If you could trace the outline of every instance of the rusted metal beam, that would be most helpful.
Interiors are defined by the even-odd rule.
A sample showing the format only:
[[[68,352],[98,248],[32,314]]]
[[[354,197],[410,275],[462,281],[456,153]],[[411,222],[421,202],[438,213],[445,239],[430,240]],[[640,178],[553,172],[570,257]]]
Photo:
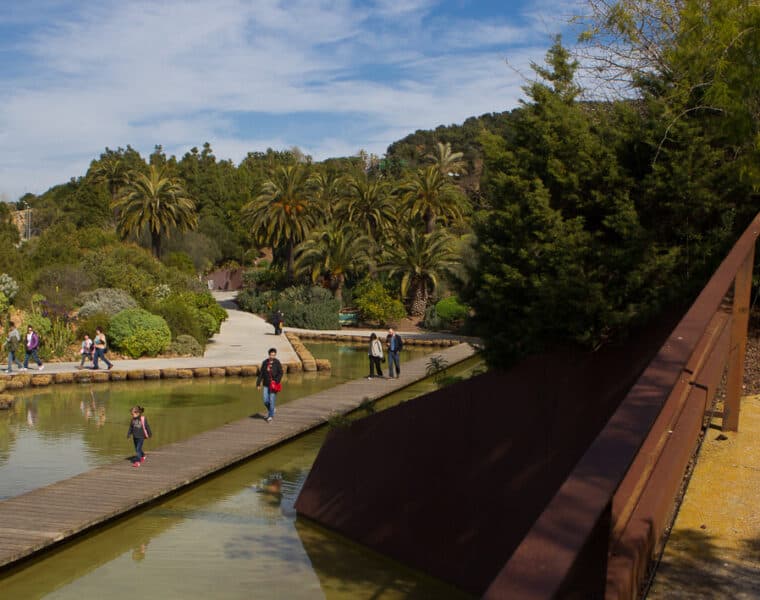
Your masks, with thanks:
[[[738,431],[740,409],[740,405],[746,348],[753,266],[754,262],[754,246],[753,244],[739,269],[734,282],[733,319],[729,357],[729,368],[727,382],[727,392],[724,407],[722,430],[727,431]]]

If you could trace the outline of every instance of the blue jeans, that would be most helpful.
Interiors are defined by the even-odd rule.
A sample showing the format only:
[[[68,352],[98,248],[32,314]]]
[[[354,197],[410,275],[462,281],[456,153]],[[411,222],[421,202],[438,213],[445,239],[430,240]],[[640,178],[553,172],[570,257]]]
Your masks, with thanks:
[[[98,363],[99,359],[102,359],[110,368],[113,364],[106,358],[105,354],[105,350],[102,348],[95,348],[93,363],[93,369],[98,369]]]
[[[12,369],[12,364],[15,363],[19,368],[23,368],[23,364],[16,358],[15,353],[16,352],[10,351],[8,353],[8,371],[10,372]]]
[[[388,363],[389,375],[392,379],[394,376],[394,365],[397,375],[400,375],[400,351],[392,351],[388,350]]]
[[[263,386],[263,400],[264,404],[268,411],[267,418],[273,418],[275,413],[276,392],[271,392],[267,386]]]
[[[144,438],[142,437],[133,436],[134,443],[136,455],[136,461],[140,461],[144,455],[143,449]]]
[[[35,360],[38,366],[42,366],[42,363],[38,356],[38,352],[37,347],[33,349],[27,349],[25,355],[23,366],[26,368],[28,367],[28,363],[30,356]]]

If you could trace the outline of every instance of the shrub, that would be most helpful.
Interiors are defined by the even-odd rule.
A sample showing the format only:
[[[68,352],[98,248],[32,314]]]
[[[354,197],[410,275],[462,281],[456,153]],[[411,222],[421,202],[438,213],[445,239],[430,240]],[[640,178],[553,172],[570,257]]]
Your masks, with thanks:
[[[193,336],[183,334],[178,336],[170,345],[168,349],[169,353],[185,356],[202,356],[204,351],[203,348]]]
[[[52,265],[41,270],[36,277],[34,288],[47,298],[54,298],[56,303],[71,308],[76,302],[78,297],[87,290],[92,288],[93,282],[92,277],[77,265]]]
[[[43,349],[43,355],[45,358],[54,357],[62,357],[66,355],[70,345],[75,340],[74,333],[67,319],[62,319],[58,318],[52,320],[51,330],[44,340]]]
[[[276,291],[267,291],[259,293],[255,290],[252,289],[239,292],[236,299],[238,305],[242,310],[256,314],[269,314],[276,306],[279,295]]]
[[[285,278],[284,272],[279,269],[267,268],[265,269],[259,268],[245,271],[242,276],[243,284],[246,289],[254,289],[260,292],[276,289],[282,286]]]
[[[334,299],[329,291],[319,287],[312,287],[297,286],[287,289],[281,294],[277,306],[284,314],[284,321],[288,326],[309,329],[340,329],[340,324],[338,315],[340,308],[340,302]]]
[[[122,311],[112,318],[109,333],[112,345],[134,359],[146,354],[153,356],[165,350],[171,342],[171,332],[169,326],[161,316],[155,315],[143,309],[137,308],[133,308]]]
[[[184,292],[173,294],[152,306],[152,311],[162,316],[169,326],[174,339],[181,335],[191,335],[203,348],[209,337],[218,332],[222,321],[228,317],[227,313],[213,298],[209,292],[202,293]]]
[[[354,289],[354,304],[360,311],[363,320],[384,325],[389,322],[403,318],[407,315],[400,300],[392,298],[380,281],[365,279]]]
[[[88,334],[92,338],[94,338],[96,328],[100,327],[104,331],[110,331],[110,326],[111,316],[106,313],[99,312],[83,318],[80,316],[77,320],[77,335],[80,339],[83,338],[84,334]]]
[[[11,276],[6,273],[2,273],[0,276],[0,290],[5,296],[8,302],[12,303],[19,290],[19,285]]]
[[[469,311],[467,306],[461,304],[455,296],[450,296],[439,301],[435,306],[435,311],[438,317],[447,325],[455,321],[460,321],[466,318]]]
[[[83,304],[78,313],[81,318],[87,318],[98,313],[105,313],[111,317],[124,310],[138,307],[137,302],[124,289],[106,288],[100,288],[90,292],[86,292],[80,295],[80,301]]]
[[[187,253],[180,251],[176,251],[168,254],[168,256],[163,261],[166,266],[175,268],[182,272],[192,275],[195,273],[195,265],[192,258]]]
[[[437,314],[435,305],[431,305],[426,308],[422,323],[422,326],[427,329],[436,330],[442,329],[444,326],[443,321],[439,318]]]

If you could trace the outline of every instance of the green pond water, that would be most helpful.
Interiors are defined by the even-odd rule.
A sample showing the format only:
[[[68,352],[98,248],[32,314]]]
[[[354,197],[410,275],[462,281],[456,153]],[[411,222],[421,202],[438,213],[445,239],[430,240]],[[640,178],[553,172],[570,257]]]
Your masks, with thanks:
[[[351,543],[296,516],[293,505],[326,434],[325,427],[286,444],[206,482],[0,576],[0,598],[133,598],[137,595],[161,598],[466,598],[459,591]],[[129,455],[132,442],[126,439],[129,407],[136,403],[144,405],[159,444],[170,443],[262,410],[254,379],[233,378],[224,380],[167,381],[87,386],[57,386],[24,396],[10,414],[0,414],[0,496],[9,497]],[[309,344],[314,355],[332,360],[333,374],[289,375],[279,404],[366,374],[366,349],[328,344]],[[377,403],[381,409],[435,389],[435,383],[425,380]],[[475,358],[451,369],[451,373],[466,376],[482,364]],[[422,356],[431,349],[406,351],[402,361]]]

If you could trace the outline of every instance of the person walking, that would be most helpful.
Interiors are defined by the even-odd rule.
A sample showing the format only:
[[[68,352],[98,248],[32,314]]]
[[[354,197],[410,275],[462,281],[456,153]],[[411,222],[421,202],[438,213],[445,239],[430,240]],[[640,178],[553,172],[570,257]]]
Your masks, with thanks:
[[[393,328],[389,328],[387,338],[386,338],[388,350],[388,363],[389,377],[394,379],[394,365],[395,367],[395,378],[400,378],[400,352],[403,347],[403,341],[400,335],[395,332]]]
[[[146,460],[147,456],[143,451],[144,440],[152,436],[152,432],[144,413],[144,408],[140,406],[134,406],[131,410],[131,414],[130,425],[127,434],[127,438],[132,436],[136,453],[131,466],[138,467]]]
[[[82,341],[80,350],[81,358],[80,363],[78,368],[82,369],[86,360],[93,361],[93,342],[89,336],[89,335],[85,333]]]
[[[275,405],[277,392],[281,391],[281,381],[283,374],[283,369],[280,361],[276,358],[277,350],[271,347],[268,352],[268,357],[262,363],[257,378],[256,385],[258,390],[261,390],[263,385],[263,402],[267,410],[266,422],[270,423],[274,417],[275,411]]]
[[[95,370],[99,369],[99,359],[101,359],[107,364],[109,371],[114,365],[106,358],[105,353],[108,347],[106,337],[101,328],[99,326],[96,330],[96,334],[93,341],[94,349],[93,369]]]
[[[369,374],[368,379],[373,379],[376,370],[378,377],[382,378],[383,374],[381,368],[381,362],[383,358],[383,354],[382,345],[376,334],[371,332],[368,352],[369,364]]]
[[[28,326],[26,341],[26,349],[23,367],[25,371],[28,367],[28,363],[30,356],[34,359],[38,366],[38,370],[43,370],[44,366],[38,355],[38,351],[40,342],[40,338],[31,325]]]
[[[9,324],[9,332],[5,344],[8,355],[8,366],[7,371],[8,373],[12,372],[12,366],[14,362],[20,370],[26,370],[21,362],[16,355],[21,344],[21,335],[16,327],[14,322],[10,321]]]

